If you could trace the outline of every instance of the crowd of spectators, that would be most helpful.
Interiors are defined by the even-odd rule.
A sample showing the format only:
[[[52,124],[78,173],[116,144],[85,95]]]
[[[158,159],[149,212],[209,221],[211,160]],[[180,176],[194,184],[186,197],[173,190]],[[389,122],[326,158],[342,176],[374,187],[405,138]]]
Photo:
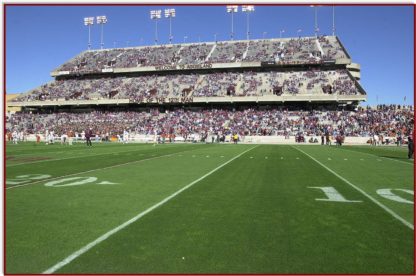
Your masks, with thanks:
[[[253,62],[272,61],[283,64],[294,63],[319,63],[324,60],[345,58],[346,54],[335,37],[322,36],[317,38],[313,37],[303,37],[287,39],[258,40],[244,41],[227,41],[221,42],[166,45],[138,47],[132,48],[121,48],[87,51],[82,53],[60,66],[54,71],[65,71],[73,73],[93,73],[100,72],[104,69],[113,68],[127,68],[149,66],[213,63]]]
[[[335,134],[340,133],[346,136],[355,136],[370,137],[376,134],[388,137],[399,135],[405,135],[412,131],[414,111],[412,106],[403,107],[397,106],[380,106],[376,108],[359,108],[355,111],[291,111],[282,107],[276,108],[247,108],[239,110],[228,108],[207,108],[198,110],[192,109],[175,109],[163,111],[152,109],[145,111],[115,111],[109,112],[97,111],[82,113],[71,113],[63,112],[46,114],[38,113],[21,113],[9,114],[6,118],[6,128],[10,131],[14,130],[34,134],[44,133],[47,129],[59,135],[70,131],[79,133],[88,128],[92,128],[96,134],[108,133],[115,135],[127,130],[132,133],[150,135],[165,133],[185,137],[189,135],[198,135],[236,133],[241,136],[261,136],[290,135],[319,136],[325,133]]]
[[[190,96],[195,97],[242,96],[282,95],[309,94],[321,94],[325,93],[343,95],[357,95],[361,93],[356,84],[345,70],[323,71],[315,70],[313,71],[291,72],[262,72],[246,71],[239,73],[230,72],[203,74],[144,75],[135,77],[129,77],[81,78],[54,81],[39,87],[26,94],[16,97],[13,101],[77,100],[104,99],[128,99],[134,102],[140,102],[144,99]],[[273,93],[277,88],[281,93]]]

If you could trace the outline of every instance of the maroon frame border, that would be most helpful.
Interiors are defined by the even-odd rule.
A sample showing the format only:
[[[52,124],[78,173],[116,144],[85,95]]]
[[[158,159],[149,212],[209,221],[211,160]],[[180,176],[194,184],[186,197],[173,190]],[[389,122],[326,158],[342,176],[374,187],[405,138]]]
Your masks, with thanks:
[[[7,140],[5,139],[6,113],[7,104],[6,99],[6,37],[6,14],[8,6],[167,6],[224,6],[230,3],[225,2],[221,3],[171,3],[167,2],[161,3],[100,3],[77,3],[64,2],[60,3],[3,3],[3,91],[3,130],[2,128],[3,149],[3,218],[3,275],[44,275],[42,274],[7,274],[6,271],[6,182],[6,146]],[[416,21],[415,17],[416,11],[416,4],[394,3],[395,2],[385,3],[312,3],[260,3],[240,2],[234,4],[243,5],[270,6],[307,6],[311,5],[330,6],[413,6],[413,18],[414,36],[415,34]],[[113,274],[109,273],[103,274],[59,274],[62,275],[416,275],[416,254],[415,250],[416,244],[416,232],[414,229],[413,234],[414,256],[413,273],[409,274],[339,274],[335,273],[327,274],[316,274],[312,273],[298,274]],[[415,43],[415,35],[413,40],[413,52],[414,74],[416,74],[415,53],[416,55]],[[416,207],[414,203],[414,214],[413,212],[414,224],[416,219]],[[416,186],[416,178],[415,173],[413,175],[414,190]],[[414,96],[416,95],[415,91],[416,81],[414,77]],[[415,172],[416,164],[414,161],[413,166],[413,171]],[[416,137],[414,127],[413,129],[413,138]],[[416,201],[416,197],[414,194],[414,202]],[[413,118],[416,119],[416,113]]]

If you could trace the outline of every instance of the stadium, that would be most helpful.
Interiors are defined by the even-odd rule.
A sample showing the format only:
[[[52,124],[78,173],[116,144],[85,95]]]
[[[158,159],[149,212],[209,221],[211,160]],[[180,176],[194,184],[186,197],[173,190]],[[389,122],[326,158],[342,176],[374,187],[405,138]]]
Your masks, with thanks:
[[[414,111],[412,105],[384,104],[364,107],[368,95],[361,81],[361,66],[344,45],[340,35],[319,35],[315,27],[315,35],[254,39],[247,34],[247,39],[214,41],[159,44],[151,45],[84,50],[51,70],[52,80],[8,99],[5,126],[5,273],[86,274],[222,273],[313,274],[365,273],[414,274],[414,229],[413,146]],[[227,6],[227,11],[232,14],[239,6]],[[85,18],[85,26],[89,26],[94,18]],[[158,12],[152,11],[151,19],[158,19]],[[175,9],[164,12],[174,18]],[[97,17],[97,21],[107,23],[106,17]],[[243,5],[246,11],[255,8]]]

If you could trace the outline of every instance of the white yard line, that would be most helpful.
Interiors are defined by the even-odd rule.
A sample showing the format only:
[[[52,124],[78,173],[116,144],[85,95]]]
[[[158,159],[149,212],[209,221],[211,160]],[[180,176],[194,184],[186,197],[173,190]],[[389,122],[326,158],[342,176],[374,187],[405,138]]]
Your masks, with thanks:
[[[413,166],[414,165],[413,162],[408,162],[400,160],[395,160],[397,159],[387,157],[379,156],[374,154],[368,153],[357,151],[351,150],[347,148],[341,147],[337,148],[343,150],[345,150],[351,152],[360,153],[365,155],[369,155],[375,157],[381,158],[392,161],[408,164]]]
[[[151,148],[149,147],[144,147],[140,149],[132,151],[130,150],[119,151],[102,153],[98,154],[88,155],[74,156],[56,159],[50,158],[52,159],[38,160],[40,161],[28,162],[20,163],[16,164],[6,165],[6,168],[24,165],[28,165],[30,164],[46,162],[57,161],[63,160],[80,158],[96,156],[107,155],[122,153],[129,152],[136,152],[146,150]],[[86,147],[83,151],[88,150]]]
[[[360,188],[353,184],[349,181],[335,172],[313,157],[307,153],[300,149],[292,146],[292,147],[301,152],[313,160],[327,170],[346,183],[361,193],[380,207],[395,218],[411,229],[414,230],[414,225],[401,217],[392,210],[377,200]]]
[[[199,150],[198,148],[194,149],[182,151],[170,154],[147,158],[139,160],[129,162],[110,166],[106,167],[103,167],[86,171],[84,171],[76,173],[64,175],[58,177],[52,178],[43,179],[38,181],[23,184],[19,185],[15,185],[10,187],[6,187],[6,190],[21,187],[39,183],[42,182],[59,179],[67,177],[96,171],[118,167],[122,166],[141,162],[160,158],[165,157],[171,156],[181,152],[186,152],[195,150]]]
[[[54,158],[36,161],[32,162],[28,162],[20,163],[16,164],[6,165],[6,168],[24,165],[46,162],[57,161],[63,160],[80,158],[98,156],[105,155],[109,155],[118,153],[131,152],[129,151],[122,151],[120,152],[110,152],[98,154],[88,155],[84,155],[67,157],[63,158],[55,159]]]
[[[214,169],[197,179],[185,186],[169,196],[145,210],[129,220],[118,226],[109,231],[95,240],[91,242],[83,247],[48,269],[43,272],[43,274],[51,274],[64,266],[68,264],[81,255],[86,252],[90,249],[126,227],[160,206],[164,204],[176,196],[184,191],[212,174],[228,164],[241,156],[247,152],[257,147],[257,146],[248,149],[229,160]]]
[[[55,146],[50,146],[50,148],[46,147],[40,148],[33,148],[31,149],[42,150],[42,154],[43,153],[46,153],[51,154],[65,152],[72,152],[85,151],[86,147],[85,144],[83,148],[79,147],[83,145],[77,146],[71,146],[67,145],[63,146],[61,145],[57,145]],[[29,150],[27,149],[20,152],[26,152],[24,153],[20,153],[16,154],[15,152],[6,152],[6,155],[19,157],[22,156],[32,155],[35,153],[25,153]],[[108,148],[118,148],[114,145],[108,145],[107,149]],[[104,146],[96,146],[93,148],[97,148],[104,149]],[[56,149],[56,151],[46,151],[48,150],[43,151],[45,149]],[[61,148],[56,148],[59,147]]]

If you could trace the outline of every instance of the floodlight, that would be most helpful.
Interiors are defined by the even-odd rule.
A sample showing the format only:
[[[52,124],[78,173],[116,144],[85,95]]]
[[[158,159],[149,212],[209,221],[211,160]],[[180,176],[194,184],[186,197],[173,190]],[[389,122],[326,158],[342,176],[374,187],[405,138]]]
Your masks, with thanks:
[[[153,19],[160,19],[161,17],[161,10],[151,10],[150,13],[150,18]]]
[[[242,8],[242,12],[253,12],[254,10],[254,6],[252,5],[243,5]]]
[[[94,17],[87,17],[85,18],[84,19],[84,25],[86,26],[93,25],[94,23]]]
[[[176,12],[175,9],[165,9],[165,17],[168,18],[173,18],[176,16]]]
[[[228,5],[226,6],[227,12],[228,13],[234,13],[238,12],[238,6],[236,5]]]
[[[97,24],[105,24],[107,23],[107,19],[106,16],[98,16],[96,17],[97,21]]]

